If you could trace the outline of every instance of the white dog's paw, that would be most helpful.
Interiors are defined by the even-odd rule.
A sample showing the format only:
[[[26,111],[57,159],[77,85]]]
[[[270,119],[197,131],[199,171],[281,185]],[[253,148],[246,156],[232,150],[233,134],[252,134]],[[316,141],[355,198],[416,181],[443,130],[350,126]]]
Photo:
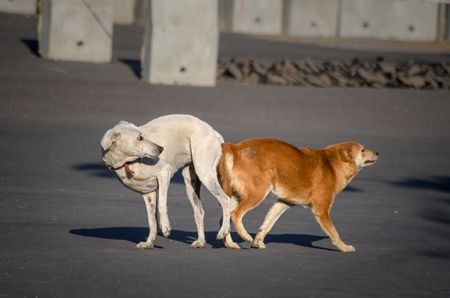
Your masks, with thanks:
[[[154,244],[150,242],[139,242],[141,243],[137,244],[135,248],[138,249],[144,250],[147,249],[152,249],[154,246]]]
[[[161,230],[161,232],[165,238],[168,238],[169,237],[171,232],[171,227],[169,226],[165,226],[167,227],[162,227]]]
[[[206,241],[205,240],[201,240],[199,239],[195,241],[189,246],[192,248],[202,248],[206,245]]]
[[[229,233],[229,228],[225,229],[223,227],[222,225],[222,227],[218,233],[216,238],[219,240],[224,239]]]

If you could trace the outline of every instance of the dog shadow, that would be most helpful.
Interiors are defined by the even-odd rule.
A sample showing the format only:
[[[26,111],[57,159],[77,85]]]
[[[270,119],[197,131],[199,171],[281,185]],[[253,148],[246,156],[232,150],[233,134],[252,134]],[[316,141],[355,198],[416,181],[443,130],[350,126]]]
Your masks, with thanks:
[[[75,229],[68,231],[72,234],[79,236],[113,240],[128,241],[137,244],[145,240],[149,232],[148,228],[138,227],[108,227],[106,228],[91,228]],[[333,251],[334,249],[320,247],[313,245],[313,243],[329,237],[322,236],[295,234],[286,234],[272,235],[268,234],[265,239],[265,243],[288,243],[300,246]],[[190,232],[178,230],[172,230],[168,239],[191,245],[197,238],[197,232]],[[207,243],[216,249],[225,247],[222,240],[217,240],[216,237],[217,233],[214,231],[207,231],[205,234],[205,239]],[[234,241],[241,245],[244,242],[235,231],[230,233]],[[163,248],[162,246],[155,245],[155,248]],[[157,237],[163,237],[159,233]]]
[[[79,229],[75,229],[68,231],[72,234],[85,237],[89,237],[102,239],[126,241],[137,244],[143,241],[148,237],[149,229],[141,227],[106,227],[108,228]],[[189,232],[177,230],[172,230],[168,239],[188,244],[192,244],[197,238],[197,232]],[[219,248],[224,247],[222,240],[216,240],[216,232],[205,232],[205,239],[208,244],[212,245],[213,248]],[[163,247],[155,245],[154,248],[161,248]],[[158,237],[163,237],[162,235],[158,233]]]
[[[271,243],[279,243],[292,244],[298,246],[317,249],[332,251],[339,251],[336,249],[322,247],[314,245],[313,243],[328,238],[327,236],[322,236],[302,234],[269,234],[264,238],[264,243],[267,245]]]

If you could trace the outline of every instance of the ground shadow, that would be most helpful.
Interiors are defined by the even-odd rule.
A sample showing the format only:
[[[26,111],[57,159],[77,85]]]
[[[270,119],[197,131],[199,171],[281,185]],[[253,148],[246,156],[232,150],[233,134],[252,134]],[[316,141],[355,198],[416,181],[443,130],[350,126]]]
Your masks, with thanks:
[[[422,201],[423,206],[418,211],[419,215],[426,220],[447,226],[450,226],[450,196],[447,195],[450,194],[450,176],[431,176],[427,179],[410,178],[395,182],[391,182],[390,184],[396,187],[409,188],[420,190],[425,190],[426,196]],[[436,191],[445,194],[437,196],[435,194],[431,195],[429,191]],[[443,233],[438,233],[444,237],[448,237],[448,233]]]
[[[450,193],[450,176],[432,176],[428,179],[409,178],[402,181],[394,182],[390,183],[394,186],[399,187],[404,187],[420,189],[434,190],[443,192]]]
[[[137,244],[145,240],[148,235],[149,229],[141,227],[109,227],[105,228],[81,229],[75,229],[68,231],[72,234],[85,237],[89,237],[113,240],[125,240]],[[290,243],[299,246],[307,247],[326,250],[336,250],[332,249],[319,247],[313,245],[313,243],[329,237],[322,236],[295,234],[288,234],[272,235],[268,234],[265,239],[265,244],[274,243]],[[197,238],[197,232],[189,232],[178,230],[172,230],[169,239],[188,244],[189,245],[193,243]],[[223,248],[225,247],[222,240],[216,240],[217,232],[215,231],[206,231],[205,236],[206,242],[214,248]],[[234,241],[240,244],[244,242],[234,231],[231,235]],[[158,248],[162,247],[154,246]]]
[[[40,57],[39,50],[39,45],[37,40],[33,39],[21,39],[21,42],[24,43],[31,53],[37,57]]]
[[[123,240],[131,242],[137,244],[142,241],[147,237],[149,232],[148,228],[136,227],[112,227],[108,228],[104,228],[82,229],[76,229],[68,231],[72,234],[80,236],[98,238],[102,239],[117,240]]]
[[[75,229],[68,231],[72,234],[85,237],[89,237],[113,240],[125,240],[137,244],[143,241],[148,237],[149,229],[141,227],[110,227],[106,228],[80,229]],[[176,230],[172,230],[169,239],[181,242],[190,245],[197,239],[197,232],[189,232]],[[217,232],[211,232],[205,232],[205,236],[206,242],[214,248],[223,248],[224,246],[222,241],[216,239]],[[159,246],[154,246],[157,248],[162,248]],[[237,234],[233,236],[237,238]],[[161,236],[163,235],[159,234],[157,235]]]
[[[72,168],[78,171],[88,172],[90,174],[97,177],[106,178],[115,178],[115,175],[106,167],[104,163],[83,163],[81,164],[77,164],[72,166]]]
[[[271,243],[282,243],[293,244],[299,246],[319,249],[333,251],[339,251],[336,249],[332,249],[328,248],[320,247],[313,245],[313,242],[315,242],[328,238],[327,236],[306,235],[304,234],[268,234],[263,242],[267,245]]]
[[[126,65],[132,70],[134,75],[139,79],[141,79],[141,64],[139,60],[120,59],[117,59],[121,62]]]
[[[362,192],[362,190],[361,189],[350,186],[348,186],[344,188],[343,191],[354,192]]]

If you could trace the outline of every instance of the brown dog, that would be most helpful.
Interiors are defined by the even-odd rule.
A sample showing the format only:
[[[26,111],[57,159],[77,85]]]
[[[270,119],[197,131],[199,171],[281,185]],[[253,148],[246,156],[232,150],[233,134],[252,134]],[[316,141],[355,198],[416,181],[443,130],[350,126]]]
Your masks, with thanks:
[[[335,197],[357,174],[362,168],[374,164],[378,157],[378,153],[367,149],[355,142],[340,143],[320,150],[309,148],[298,148],[280,140],[268,138],[247,140],[235,145],[228,143],[222,143],[222,149],[223,153],[217,169],[223,189],[228,196],[232,197],[231,206],[231,218],[238,233],[243,240],[251,242],[253,247],[265,249],[264,239],[279,217],[289,208],[296,205],[310,206],[317,221],[336,247],[343,252],[353,252],[356,248],[347,245],[341,240],[329,216],[330,211]],[[269,211],[253,242],[242,223],[243,216],[262,202],[270,191],[277,196],[278,200]],[[241,248],[229,235],[224,240],[225,245],[230,248]]]

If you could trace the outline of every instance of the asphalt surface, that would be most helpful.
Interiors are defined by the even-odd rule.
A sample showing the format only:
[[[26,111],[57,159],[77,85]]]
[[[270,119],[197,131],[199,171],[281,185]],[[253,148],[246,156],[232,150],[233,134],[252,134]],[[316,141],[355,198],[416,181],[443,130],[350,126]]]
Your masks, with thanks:
[[[110,64],[73,63],[41,60],[36,52],[36,18],[0,14],[0,297],[443,297],[450,297],[449,271],[450,267],[450,156],[450,92],[444,91],[303,88],[299,87],[248,86],[232,82],[219,82],[216,88],[153,86],[138,81],[140,28],[115,26],[114,59]],[[154,250],[141,251],[133,249],[148,233],[145,205],[139,195],[124,188],[101,163],[100,141],[105,131],[123,119],[139,125],[159,116],[173,113],[192,114],[211,124],[227,141],[236,142],[249,138],[266,136],[280,138],[298,146],[322,147],[342,141],[357,141],[381,153],[378,163],[362,171],[336,199],[330,215],[343,241],[356,247],[356,253],[344,253],[337,251],[315,221],[309,209],[298,207],[287,210],[266,238],[267,250],[256,250],[240,240],[233,228],[232,235],[244,247],[240,250],[228,250],[215,237],[221,212],[218,202],[203,188],[207,245],[202,249],[192,249],[188,246],[197,235],[192,213],[179,174],[174,177],[169,190],[169,213],[173,230],[168,239],[158,235]],[[253,49],[256,57],[259,40],[241,36],[223,35],[220,56],[246,55],[246,49]],[[317,54],[334,58],[335,49],[311,45],[264,41],[273,58],[285,56],[284,47],[296,47],[297,54],[314,46]],[[246,215],[243,222],[250,233],[254,235],[275,198],[269,196],[260,206]],[[394,54],[405,59],[448,59],[448,54],[409,51]],[[356,51],[339,50],[340,55],[352,57]],[[227,43],[234,38],[241,41],[234,46]],[[362,56],[371,54],[358,52]]]

